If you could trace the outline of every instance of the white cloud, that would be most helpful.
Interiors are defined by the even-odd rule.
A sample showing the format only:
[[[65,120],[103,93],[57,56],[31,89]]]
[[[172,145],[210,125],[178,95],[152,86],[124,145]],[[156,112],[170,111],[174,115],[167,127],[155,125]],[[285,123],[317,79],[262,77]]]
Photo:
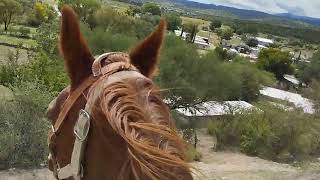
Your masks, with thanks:
[[[318,0],[194,0],[196,1],[206,3],[211,3],[219,5],[223,5],[246,9],[256,10],[271,13],[280,13],[289,12],[297,15],[301,15],[320,18],[320,1]]]

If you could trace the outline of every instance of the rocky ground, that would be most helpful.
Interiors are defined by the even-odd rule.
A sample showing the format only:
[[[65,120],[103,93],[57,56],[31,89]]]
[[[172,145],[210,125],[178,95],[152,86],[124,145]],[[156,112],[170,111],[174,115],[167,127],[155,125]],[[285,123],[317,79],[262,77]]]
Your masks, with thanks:
[[[290,165],[277,163],[265,160],[255,157],[250,157],[240,153],[234,152],[214,152],[212,147],[215,147],[215,140],[210,136],[205,133],[205,131],[199,131],[198,136],[200,140],[198,149],[202,154],[203,157],[201,162],[195,162],[191,164],[199,171],[195,177],[196,179],[209,180],[320,180],[320,163],[310,163],[305,166],[307,167],[294,167]],[[13,170],[0,171],[0,180],[55,180],[47,169],[25,170],[21,170],[11,169]]]

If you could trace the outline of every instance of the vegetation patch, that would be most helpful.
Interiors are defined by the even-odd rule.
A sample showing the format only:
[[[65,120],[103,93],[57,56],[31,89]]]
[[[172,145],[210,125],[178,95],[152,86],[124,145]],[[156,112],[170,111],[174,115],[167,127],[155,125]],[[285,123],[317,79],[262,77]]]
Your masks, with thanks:
[[[208,132],[216,137],[218,141],[218,148],[223,149],[229,147],[237,147],[241,151],[249,155],[255,156],[280,162],[292,162],[297,160],[301,160],[318,155],[320,154],[320,120],[311,115],[308,115],[299,110],[290,111],[289,113],[281,108],[267,103],[260,102],[256,104],[263,112],[257,111],[243,112],[234,116],[211,123],[208,127]]]

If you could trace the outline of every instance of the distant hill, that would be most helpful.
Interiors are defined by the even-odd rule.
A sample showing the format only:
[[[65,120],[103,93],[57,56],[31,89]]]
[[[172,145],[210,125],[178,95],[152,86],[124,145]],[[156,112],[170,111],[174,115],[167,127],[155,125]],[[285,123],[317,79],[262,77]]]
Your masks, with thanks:
[[[244,18],[255,18],[268,17],[272,17],[273,15],[266,13],[258,11],[251,10],[247,10],[230,7],[220,5],[210,4],[201,3],[192,1],[184,0],[173,0],[174,2],[185,6],[191,8],[203,9],[208,10],[212,9],[213,10],[221,10],[229,12],[227,13],[231,13],[234,15]]]
[[[283,17],[291,19],[296,20],[302,21],[310,24],[320,26],[320,18],[315,18],[303,16],[299,16],[288,13],[282,13],[278,14],[275,14],[275,16]]]
[[[159,2],[161,2],[159,3],[166,1],[169,3],[173,3],[177,5],[182,6],[189,8],[192,8],[206,10],[213,10],[225,12],[225,14],[231,14],[242,19],[257,20],[266,20],[270,21],[271,20],[276,22],[289,21],[297,22],[306,23],[311,25],[320,26],[320,19],[316,18],[307,17],[301,16],[296,16],[288,13],[278,14],[275,15],[253,10],[240,9],[232,7],[225,6],[212,4],[208,4],[202,3],[186,0],[154,0]]]

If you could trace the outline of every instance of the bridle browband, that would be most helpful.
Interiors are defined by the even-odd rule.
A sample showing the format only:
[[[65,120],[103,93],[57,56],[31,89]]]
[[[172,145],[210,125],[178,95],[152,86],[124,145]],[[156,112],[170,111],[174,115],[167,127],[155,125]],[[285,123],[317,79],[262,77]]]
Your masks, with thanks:
[[[63,105],[58,117],[56,121],[52,126],[51,131],[49,131],[48,144],[50,153],[48,158],[52,163],[53,167],[52,171],[57,179],[66,179],[73,176],[75,180],[80,180],[83,176],[83,167],[81,163],[83,159],[87,137],[90,127],[90,115],[92,107],[92,103],[87,102],[84,109],[80,109],[79,116],[75,124],[74,129],[75,140],[73,150],[71,157],[70,164],[60,169],[60,167],[54,152],[54,145],[56,141],[56,138],[59,134],[62,126],[66,117],[76,101],[83,95],[86,90],[90,88],[100,79],[107,77],[116,76],[110,80],[109,84],[127,78],[128,74],[123,75],[121,72],[126,71],[132,71],[136,72],[138,70],[128,62],[121,61],[117,62],[113,62],[112,59],[108,59],[114,55],[127,56],[126,54],[119,52],[114,52],[110,53],[103,54],[96,58],[92,66],[92,74],[81,83],[78,88],[71,92]]]

